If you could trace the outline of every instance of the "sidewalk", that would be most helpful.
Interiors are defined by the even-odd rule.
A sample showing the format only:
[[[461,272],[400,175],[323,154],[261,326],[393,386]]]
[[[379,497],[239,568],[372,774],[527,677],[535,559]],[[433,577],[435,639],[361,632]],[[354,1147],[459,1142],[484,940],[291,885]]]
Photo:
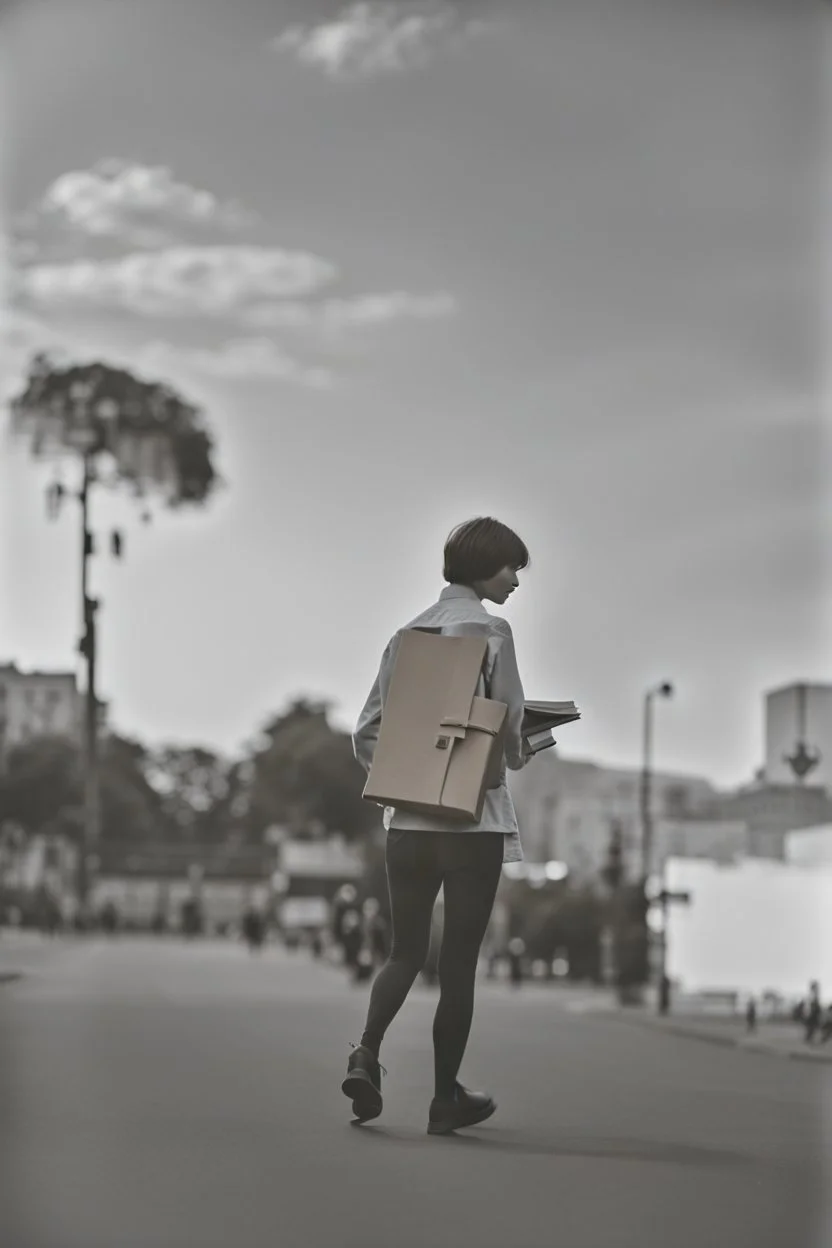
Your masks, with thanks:
[[[746,1031],[744,1019],[733,1016],[684,1013],[662,1017],[646,1008],[619,1008],[604,1014],[625,1023],[715,1044],[795,1060],[825,1063],[832,1063],[832,1043],[808,1045],[802,1040],[799,1025],[789,1021],[762,1021],[754,1034]]]
[[[79,938],[59,935],[51,938],[47,937],[36,931],[7,928],[1,928],[0,933],[0,985],[15,982],[30,972],[35,972],[49,961],[78,947]]]

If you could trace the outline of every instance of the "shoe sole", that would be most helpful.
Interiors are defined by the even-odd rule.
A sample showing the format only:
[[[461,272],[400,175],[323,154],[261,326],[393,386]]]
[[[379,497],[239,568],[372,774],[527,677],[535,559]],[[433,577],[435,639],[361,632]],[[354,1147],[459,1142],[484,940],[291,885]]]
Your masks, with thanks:
[[[486,1107],[476,1113],[466,1116],[463,1121],[445,1119],[434,1122],[429,1121],[427,1133],[433,1135],[446,1135],[460,1129],[476,1125],[491,1117],[496,1110],[497,1106],[492,1100]]]
[[[382,1095],[365,1073],[361,1072],[356,1072],[347,1076],[341,1085],[343,1093],[353,1102],[353,1111],[357,1119],[362,1122],[371,1120],[381,1115],[383,1104]]]

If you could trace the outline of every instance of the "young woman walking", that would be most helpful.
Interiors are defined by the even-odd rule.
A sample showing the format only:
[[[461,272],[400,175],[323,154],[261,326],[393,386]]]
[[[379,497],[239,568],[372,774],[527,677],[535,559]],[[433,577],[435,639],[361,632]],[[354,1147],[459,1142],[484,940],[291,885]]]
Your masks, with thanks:
[[[357,760],[369,771],[379,732],[384,701],[401,634],[409,628],[439,628],[452,634],[457,626],[478,626],[487,638],[485,685],[489,698],[508,704],[505,761],[499,786],[487,792],[480,822],[465,823],[385,808],[384,823],[387,830],[386,861],[392,920],[391,954],[373,983],[364,1034],[350,1057],[342,1088],[360,1122],[376,1118],[382,1110],[380,1047],[387,1029],[400,1009],[427,957],[434,904],[440,887],[444,889],[444,930],[438,969],[440,994],[433,1027],[436,1093],[429,1109],[428,1133],[443,1134],[484,1121],[497,1109],[492,1096],[467,1090],[457,1078],[471,1028],[477,963],[504,862],[522,860],[516,816],[506,781],[505,767],[519,771],[530,757],[521,736],[525,700],[509,624],[485,611],[483,600],[503,605],[518,586],[518,572],[530,563],[527,547],[511,529],[492,518],[475,518],[454,529],[444,548],[444,577],[448,584],[436,602],[396,634],[385,649],[378,675],[361,714],[353,739]]]

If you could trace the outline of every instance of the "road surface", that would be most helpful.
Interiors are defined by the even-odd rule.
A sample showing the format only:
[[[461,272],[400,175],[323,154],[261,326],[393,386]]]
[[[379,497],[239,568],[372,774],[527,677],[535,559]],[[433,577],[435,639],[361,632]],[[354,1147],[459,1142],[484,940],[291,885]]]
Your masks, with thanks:
[[[426,1136],[432,1076],[430,1028],[435,996],[420,986],[406,1005],[381,1054],[387,1069],[384,1116],[369,1125],[351,1126],[349,1104],[339,1091],[351,1040],[359,1040],[367,989],[349,986],[340,970],[273,947],[254,958],[234,944],[96,938],[58,943],[30,958],[22,979],[0,985],[0,1244],[8,1248],[617,1248],[831,1248],[832,1081],[829,1069],[710,1045],[564,1008],[558,990],[483,983],[462,1081],[492,1091],[500,1107],[488,1124],[450,1138]]]

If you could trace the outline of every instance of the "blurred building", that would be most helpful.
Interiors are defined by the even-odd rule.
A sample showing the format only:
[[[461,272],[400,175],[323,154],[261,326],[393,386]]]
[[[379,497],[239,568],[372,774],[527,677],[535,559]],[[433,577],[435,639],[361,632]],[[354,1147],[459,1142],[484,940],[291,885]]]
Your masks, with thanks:
[[[12,663],[0,665],[0,762],[9,749],[41,736],[53,735],[77,737],[81,729],[83,700],[78,690],[76,677],[73,672],[23,672]]]
[[[208,927],[238,922],[251,896],[270,889],[276,861],[275,850],[272,846],[175,844],[162,843],[137,846],[102,842],[98,847],[92,894],[93,908],[98,911],[109,901],[115,906],[121,921],[131,926],[148,927],[160,913],[171,927],[179,927],[182,904],[189,899],[199,900]]]
[[[620,830],[625,875],[635,879],[640,871],[641,822],[640,805],[641,772],[637,769],[615,769],[590,762],[565,760],[550,749],[521,772],[509,773],[509,784],[516,806],[524,852],[530,862],[560,861],[567,865],[572,882],[579,883],[597,879],[605,862],[613,827]],[[708,780],[701,777],[655,772],[651,782],[651,807],[655,826],[662,818],[678,822],[708,817],[717,792]]]
[[[785,858],[788,863],[799,866],[825,866],[832,867],[832,823],[825,824],[787,832],[785,839]]]
[[[746,821],[739,819],[718,819],[702,817],[695,819],[677,819],[657,818],[653,825],[653,852],[650,873],[661,874],[668,860],[674,857],[728,864],[739,861],[749,854],[750,833]]]
[[[357,884],[364,872],[364,863],[360,853],[339,835],[320,840],[283,839],[279,848],[278,869],[282,877],[282,897],[279,914],[283,928],[320,928],[328,922],[331,902],[340,888],[347,883]]]
[[[765,696],[765,779],[769,785],[792,785],[799,777],[789,762],[801,745],[805,746],[810,757],[817,757],[817,762],[806,775],[812,784],[832,790],[832,685],[806,682],[793,684],[768,692]]]
[[[748,829],[748,857],[784,860],[787,835],[794,830],[832,822],[832,798],[824,787],[796,783],[774,784],[760,781],[731,793],[722,794],[715,798],[708,813],[712,818],[744,822]]]

